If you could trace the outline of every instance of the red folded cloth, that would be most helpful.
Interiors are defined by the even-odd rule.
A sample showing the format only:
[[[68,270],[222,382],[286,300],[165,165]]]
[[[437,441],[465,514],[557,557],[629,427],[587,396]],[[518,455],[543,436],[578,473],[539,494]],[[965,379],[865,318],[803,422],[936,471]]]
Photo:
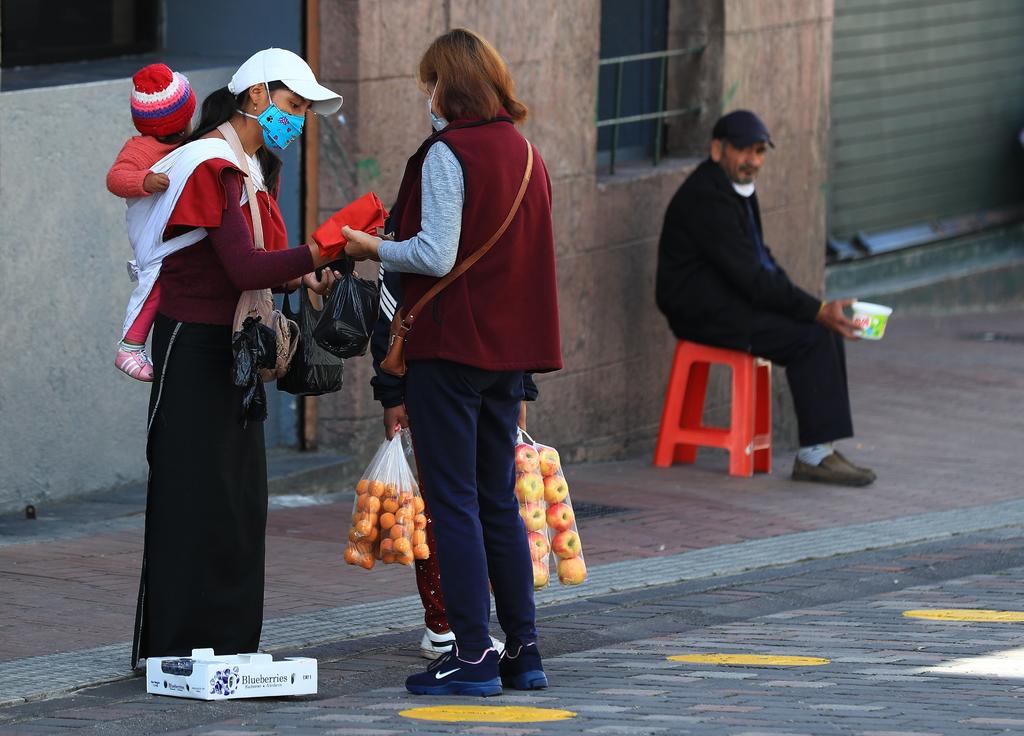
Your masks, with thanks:
[[[320,226],[312,235],[313,240],[318,244],[324,256],[332,259],[340,254],[347,241],[340,230],[345,226],[377,236],[377,228],[383,227],[388,213],[375,193],[369,192],[338,211]]]

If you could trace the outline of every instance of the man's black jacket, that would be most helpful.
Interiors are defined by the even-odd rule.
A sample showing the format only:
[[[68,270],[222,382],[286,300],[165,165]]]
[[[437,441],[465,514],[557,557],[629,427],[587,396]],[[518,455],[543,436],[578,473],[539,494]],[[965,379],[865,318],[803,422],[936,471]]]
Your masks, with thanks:
[[[820,300],[793,284],[780,266],[773,271],[762,265],[752,234],[744,198],[735,191],[723,169],[708,158],[687,178],[674,196],[666,212],[660,240],[656,284],[656,301],[677,337],[716,346],[749,351],[752,320],[755,311],[776,312],[800,321],[813,322],[820,307]],[[760,215],[755,193],[750,199],[760,229]]]

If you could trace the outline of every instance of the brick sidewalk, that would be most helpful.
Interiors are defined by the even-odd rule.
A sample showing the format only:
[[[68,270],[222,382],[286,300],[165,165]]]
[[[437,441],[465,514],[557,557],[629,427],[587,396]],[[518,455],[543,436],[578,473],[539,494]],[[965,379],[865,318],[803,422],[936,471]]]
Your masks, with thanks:
[[[572,467],[568,471],[575,501],[623,508],[621,512],[580,523],[589,565],[668,554],[791,533],[1024,498],[1019,469],[1011,462],[1024,438],[1016,406],[1024,389],[1023,354],[1020,344],[965,339],[972,334],[1018,330],[1024,313],[1012,313],[894,320],[883,343],[851,345],[849,361],[857,438],[844,447],[854,459],[875,467],[881,480],[868,489],[843,489],[788,482],[789,456],[777,456],[775,475],[747,480],[725,476],[723,455],[702,456],[694,468],[652,469],[648,457],[628,462]],[[130,637],[141,555],[141,525],[127,531],[0,547],[0,661],[122,642]],[[340,560],[340,543],[350,507],[345,502],[330,505],[271,511],[268,527],[266,618],[414,594],[413,577],[408,569],[376,569],[370,573],[345,566]]]

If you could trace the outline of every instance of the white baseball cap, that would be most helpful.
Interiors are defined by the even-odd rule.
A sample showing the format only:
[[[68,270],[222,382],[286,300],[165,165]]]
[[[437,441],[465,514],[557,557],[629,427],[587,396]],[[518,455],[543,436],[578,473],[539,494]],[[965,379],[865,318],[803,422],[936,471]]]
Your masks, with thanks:
[[[279,80],[295,93],[312,102],[311,108],[315,113],[323,115],[333,113],[341,107],[343,100],[342,96],[319,84],[308,64],[298,55],[288,50],[277,48],[268,48],[254,54],[239,67],[232,77],[228,85],[228,90],[233,94],[238,95],[254,85]]]

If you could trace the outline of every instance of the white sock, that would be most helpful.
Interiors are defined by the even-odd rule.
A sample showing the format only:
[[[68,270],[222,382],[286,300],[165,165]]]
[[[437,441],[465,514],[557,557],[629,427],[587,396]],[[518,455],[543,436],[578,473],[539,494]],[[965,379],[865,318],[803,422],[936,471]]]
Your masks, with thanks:
[[[797,458],[803,463],[814,466],[818,466],[824,459],[833,454],[834,450],[832,443],[824,443],[800,448],[797,454]]]
[[[139,352],[144,350],[145,346],[144,344],[137,344],[129,343],[123,340],[119,342],[118,347],[120,350],[124,350],[130,352]]]

